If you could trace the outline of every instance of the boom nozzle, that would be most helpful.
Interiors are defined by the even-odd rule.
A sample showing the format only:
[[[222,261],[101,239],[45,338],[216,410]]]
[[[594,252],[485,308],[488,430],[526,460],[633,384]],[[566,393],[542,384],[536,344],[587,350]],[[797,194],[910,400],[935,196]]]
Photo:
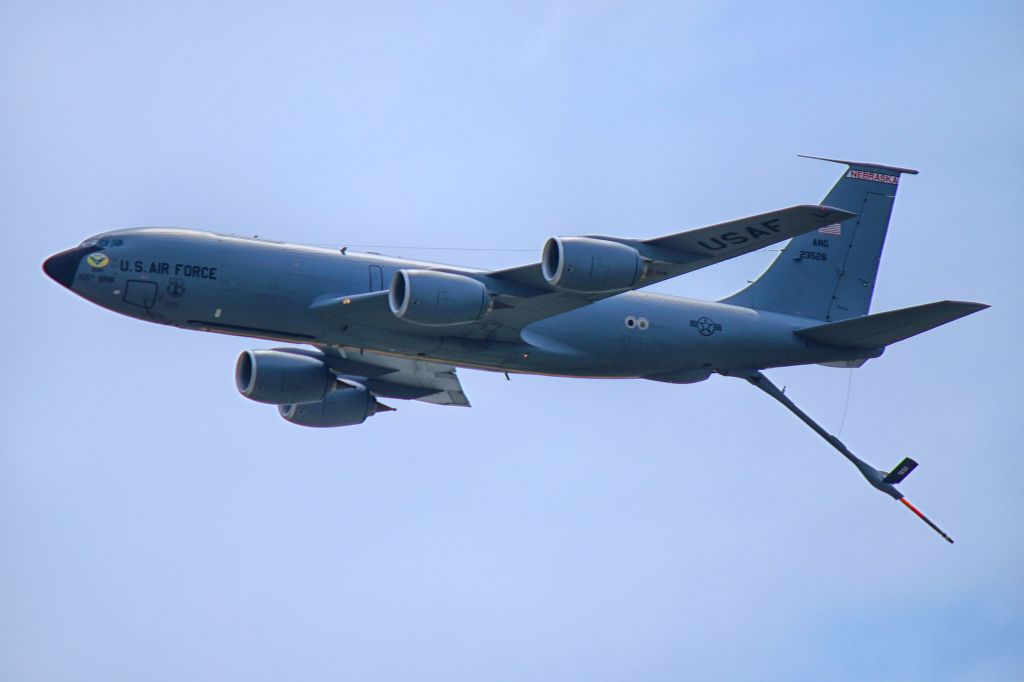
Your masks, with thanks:
[[[930,527],[949,543],[953,544],[954,540],[943,531],[913,505],[904,497],[902,497],[898,500],[905,505]]]

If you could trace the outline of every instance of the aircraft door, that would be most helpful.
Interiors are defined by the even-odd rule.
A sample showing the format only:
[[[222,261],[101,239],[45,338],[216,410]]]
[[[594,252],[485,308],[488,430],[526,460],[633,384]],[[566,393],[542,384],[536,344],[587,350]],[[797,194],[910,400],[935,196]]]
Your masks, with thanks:
[[[384,289],[383,278],[383,271],[381,266],[377,265],[369,265],[369,288],[370,292],[380,291]]]
[[[151,281],[133,280],[127,280],[123,297],[124,302],[133,305],[148,309],[152,308],[155,302],[157,294],[157,284]]]

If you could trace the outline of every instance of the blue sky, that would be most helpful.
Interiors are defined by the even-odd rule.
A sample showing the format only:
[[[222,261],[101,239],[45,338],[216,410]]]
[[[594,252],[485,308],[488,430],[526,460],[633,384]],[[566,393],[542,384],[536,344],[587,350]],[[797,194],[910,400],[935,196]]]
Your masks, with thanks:
[[[0,299],[5,315],[0,473],[0,678],[16,680],[399,679],[1017,680],[1024,674],[1024,551],[1020,406],[1021,270],[1017,244],[1024,144],[1023,12],[1017,3],[770,3],[441,3],[61,3],[9,1],[0,5],[0,219],[7,244]],[[176,225],[314,243],[402,246],[388,253],[498,268],[535,257],[529,252],[425,252],[423,246],[535,249],[551,234],[603,233],[646,237],[822,198],[839,168],[795,158],[799,152],[920,168],[902,182],[874,301],[876,311],[949,298],[990,302],[992,309],[894,347],[861,369],[792,368],[769,373],[799,404],[837,431],[852,380],[843,440],[880,468],[910,455],[922,463],[903,491],[958,540],[949,547],[902,508],[866,487],[853,469],[779,406],[742,382],[719,378],[693,386],[461,373],[471,410],[405,403],[355,429],[298,429],[236,394],[231,374],[237,352],[269,344],[148,325],[88,305],[43,276],[43,258],[101,230],[136,225]],[[697,297],[727,296],[761,271],[775,254],[758,253],[660,285],[658,291]]]

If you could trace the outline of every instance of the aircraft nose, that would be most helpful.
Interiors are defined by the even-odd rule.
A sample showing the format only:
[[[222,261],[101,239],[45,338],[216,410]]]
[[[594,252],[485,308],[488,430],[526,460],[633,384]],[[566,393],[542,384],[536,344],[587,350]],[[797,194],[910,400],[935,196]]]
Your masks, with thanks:
[[[76,273],[81,260],[85,255],[93,250],[87,247],[76,247],[49,257],[43,264],[43,269],[48,276],[66,288],[71,288]]]

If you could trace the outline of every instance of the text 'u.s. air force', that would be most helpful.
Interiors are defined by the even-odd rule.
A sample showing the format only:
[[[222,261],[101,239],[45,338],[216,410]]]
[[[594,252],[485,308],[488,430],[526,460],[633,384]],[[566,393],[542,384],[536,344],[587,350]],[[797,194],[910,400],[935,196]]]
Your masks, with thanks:
[[[162,262],[154,261],[147,263],[140,260],[132,261],[121,259],[120,264],[120,270],[124,272],[143,273],[162,275],[173,275],[179,277],[217,280],[218,267],[199,264]]]

